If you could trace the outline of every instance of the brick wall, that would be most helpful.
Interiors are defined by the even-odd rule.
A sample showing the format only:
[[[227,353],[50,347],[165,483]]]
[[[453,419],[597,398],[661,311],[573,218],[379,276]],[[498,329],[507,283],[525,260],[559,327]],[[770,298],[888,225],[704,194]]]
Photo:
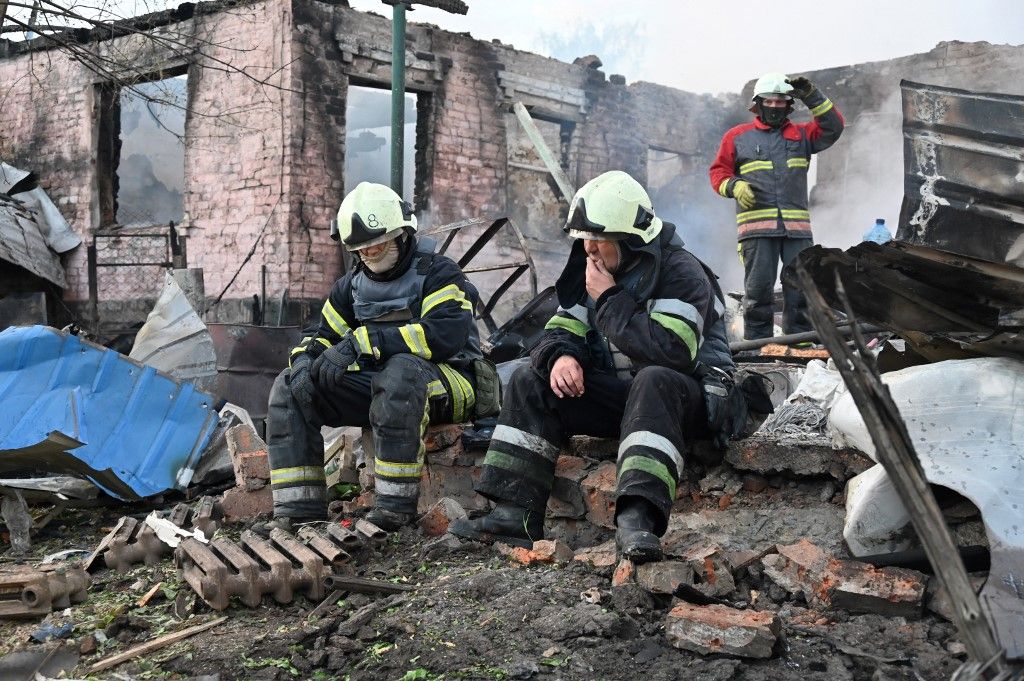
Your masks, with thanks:
[[[189,266],[204,268],[206,295],[224,300],[207,314],[211,320],[248,321],[253,293],[305,302],[284,316],[292,323],[316,306],[342,271],[341,252],[329,238],[328,225],[344,194],[346,101],[349,84],[389,87],[392,31],[387,18],[313,0],[263,0],[249,4],[202,9],[195,17],[160,29],[203,47],[189,68],[190,105],[186,123],[185,188]],[[419,94],[416,200],[422,230],[466,218],[516,216],[537,262],[540,287],[555,281],[569,246],[559,230],[568,208],[511,114],[513,101],[522,101],[533,114],[575,187],[608,169],[623,169],[650,185],[658,213],[677,223],[690,248],[722,274],[727,288],[737,288],[741,279],[735,253],[733,207],[710,189],[706,173],[724,130],[749,117],[744,107],[749,94],[714,97],[607,77],[591,61],[569,64],[415,22],[408,27],[406,88]],[[864,215],[884,207],[895,217],[901,185],[898,79],[1009,92],[1018,91],[1023,64],[1020,48],[946,42],[928,53],[885,62],[824,70],[810,75],[845,112],[851,126],[838,145],[821,156],[813,202],[819,241],[840,240],[866,227]],[[69,221],[87,238],[99,225],[96,163],[99,78],[55,49],[0,58],[0,101],[8,115],[0,135],[0,157],[18,166],[35,169]],[[183,65],[183,58],[127,37],[99,44],[96,49],[132,53],[154,70]],[[72,304],[89,296],[84,247],[66,257],[70,284],[64,298]],[[491,266],[520,259],[516,238],[508,233],[473,264]],[[475,273],[472,277],[487,297],[508,272]],[[512,291],[501,318],[530,296],[526,277]],[[458,256],[486,226],[465,229],[450,250]],[[866,190],[871,185],[890,185],[897,204]]]

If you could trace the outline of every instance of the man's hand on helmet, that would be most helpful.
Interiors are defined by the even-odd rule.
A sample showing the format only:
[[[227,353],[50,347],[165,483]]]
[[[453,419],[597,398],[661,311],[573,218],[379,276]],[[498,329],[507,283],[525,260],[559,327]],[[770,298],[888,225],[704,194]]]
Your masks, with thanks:
[[[789,94],[796,98],[803,100],[805,99],[814,91],[815,87],[807,78],[800,76],[785,80],[787,83],[792,86],[792,90]]]
[[[749,210],[755,205],[756,199],[753,189],[749,183],[742,180],[735,182],[732,191],[734,197],[743,210]]]
[[[340,341],[320,354],[318,358],[313,362],[311,372],[313,377],[321,388],[329,386],[335,387],[340,386],[348,367],[356,361],[358,353],[351,336],[347,336]]]

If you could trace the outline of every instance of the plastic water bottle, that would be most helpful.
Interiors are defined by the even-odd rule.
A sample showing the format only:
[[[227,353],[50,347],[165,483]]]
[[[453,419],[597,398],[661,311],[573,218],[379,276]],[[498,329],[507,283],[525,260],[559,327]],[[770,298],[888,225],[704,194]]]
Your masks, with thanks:
[[[886,226],[884,218],[877,218],[873,227],[863,234],[863,240],[883,244],[893,239],[892,236]]]

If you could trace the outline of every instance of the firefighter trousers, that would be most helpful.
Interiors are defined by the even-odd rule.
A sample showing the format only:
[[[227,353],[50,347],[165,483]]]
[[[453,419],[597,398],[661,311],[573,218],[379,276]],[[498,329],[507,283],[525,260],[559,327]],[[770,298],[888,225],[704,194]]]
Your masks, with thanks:
[[[271,392],[268,409],[267,438],[275,516],[326,518],[327,493],[324,466],[324,443],[320,430],[321,425],[372,427],[376,457],[373,463],[377,505],[397,512],[415,513],[424,454],[423,436],[428,423],[461,422],[471,417],[474,400],[472,374],[443,364],[432,363],[409,354],[398,354],[387,360],[379,370],[347,371],[340,385],[318,386],[307,419],[288,387],[289,369],[285,369],[276,379]]]
[[[767,237],[754,237],[740,241],[740,251],[744,268],[744,338],[749,340],[772,337],[774,329],[774,288],[781,260],[783,267],[788,266],[801,251],[811,246],[813,241],[809,238]],[[807,315],[805,296],[801,290],[782,282],[784,302],[782,324],[783,332],[787,334],[813,330]]]
[[[707,436],[706,409],[701,386],[695,378],[664,367],[644,367],[631,379],[622,379],[609,372],[589,371],[584,374],[584,394],[579,397],[558,398],[550,389],[548,379],[527,366],[519,368],[510,379],[499,419],[487,451],[477,492],[496,502],[510,503],[543,514],[554,480],[555,466],[560,450],[572,434],[619,439],[616,498],[643,497],[660,511],[656,523],[657,535],[664,534],[684,463],[684,454],[694,438]]]

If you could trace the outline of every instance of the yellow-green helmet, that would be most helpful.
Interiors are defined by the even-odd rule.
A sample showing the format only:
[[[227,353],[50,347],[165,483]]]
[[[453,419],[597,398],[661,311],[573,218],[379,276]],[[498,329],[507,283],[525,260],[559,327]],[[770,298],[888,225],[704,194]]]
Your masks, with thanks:
[[[347,250],[352,251],[381,243],[398,237],[403,231],[414,233],[417,227],[417,222],[411,205],[401,199],[399,195],[387,186],[375,183],[361,182],[343,199],[336,218],[331,224],[331,237],[342,242]]]
[[[574,238],[598,240],[621,240],[636,236],[645,244],[650,243],[661,231],[662,221],[656,217],[649,196],[642,186],[626,172],[616,170],[606,172],[591,180],[578,190],[574,196],[564,230]]]

